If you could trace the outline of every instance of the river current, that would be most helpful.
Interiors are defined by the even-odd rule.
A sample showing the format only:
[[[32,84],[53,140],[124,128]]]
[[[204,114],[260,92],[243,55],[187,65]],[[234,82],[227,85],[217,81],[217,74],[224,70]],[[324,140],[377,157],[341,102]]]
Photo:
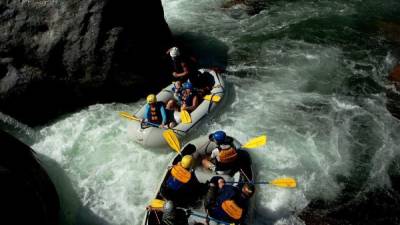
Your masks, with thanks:
[[[268,142],[265,147],[251,150],[258,180],[266,181],[285,176],[294,177],[298,182],[297,189],[286,189],[265,185],[257,186],[255,217],[255,224],[305,224],[298,214],[314,200],[331,201],[345,198],[363,201],[363,193],[379,190],[390,190],[392,186],[390,178],[392,165],[398,159],[400,142],[400,122],[386,110],[386,90],[393,88],[387,80],[388,74],[396,62],[396,49],[382,30],[390,21],[400,21],[400,3],[394,0],[366,1],[356,0],[242,1],[230,2],[218,0],[163,0],[165,17],[173,33],[179,41],[191,49],[201,65],[225,68],[223,75],[230,92],[230,99],[219,115],[212,116],[194,132],[191,137],[208,134],[216,130],[222,129],[242,142],[262,134],[268,134]],[[15,134],[37,151],[41,160],[55,183],[61,198],[63,224],[73,225],[80,224],[140,225],[145,212],[145,207],[154,195],[155,190],[168,163],[174,157],[174,152],[168,149],[156,152],[136,144],[128,135],[127,129],[129,121],[118,117],[118,111],[136,112],[145,102],[143,98],[137,102],[126,104],[117,103],[92,105],[42,127],[29,128],[3,115],[3,120],[15,127]]]

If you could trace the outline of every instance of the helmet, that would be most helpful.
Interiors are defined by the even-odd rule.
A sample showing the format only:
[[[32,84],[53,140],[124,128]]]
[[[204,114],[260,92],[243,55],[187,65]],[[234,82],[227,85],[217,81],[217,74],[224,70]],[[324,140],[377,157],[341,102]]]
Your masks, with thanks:
[[[182,167],[186,168],[186,169],[190,168],[192,163],[193,159],[191,155],[186,155],[182,158],[181,163]]]
[[[184,82],[186,83],[183,83],[182,87],[184,88],[182,89],[188,89],[192,90],[193,88],[193,87],[192,83],[188,82]]]
[[[174,210],[174,205],[172,201],[168,200],[167,200],[164,205],[164,213],[169,214],[171,214]]]
[[[151,94],[147,96],[147,103],[151,104],[152,103],[156,103],[157,101],[156,95],[152,94]]]
[[[176,47],[172,47],[169,52],[169,53],[172,58],[176,58],[176,57],[180,56],[180,52],[178,48]]]
[[[214,132],[212,137],[213,137],[214,140],[218,143],[220,143],[224,141],[226,137],[226,133],[223,131],[217,131],[215,132]]]

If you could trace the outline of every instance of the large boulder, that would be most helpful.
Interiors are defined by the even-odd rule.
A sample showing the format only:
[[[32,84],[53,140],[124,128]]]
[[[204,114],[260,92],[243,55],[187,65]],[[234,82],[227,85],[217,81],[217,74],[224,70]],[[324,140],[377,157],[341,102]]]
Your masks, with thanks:
[[[30,224],[53,225],[58,224],[59,212],[59,201],[58,196],[53,184],[46,173],[38,162],[33,151],[27,146],[16,139],[4,131],[0,130],[0,143],[1,147],[0,156],[0,206],[2,210],[0,210],[0,224],[4,225],[13,224]]]
[[[65,112],[93,103],[117,101],[123,102],[132,101],[164,85],[169,77],[164,74],[163,58],[166,50],[171,45],[172,37],[164,16],[161,0],[131,1],[93,0],[70,0],[66,1],[54,0],[8,0],[0,2],[0,111],[30,125],[45,122]]]

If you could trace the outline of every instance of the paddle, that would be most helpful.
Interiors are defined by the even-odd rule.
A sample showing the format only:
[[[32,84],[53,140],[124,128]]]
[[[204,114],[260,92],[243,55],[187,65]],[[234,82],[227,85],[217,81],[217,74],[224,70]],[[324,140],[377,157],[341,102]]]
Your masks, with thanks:
[[[163,132],[163,136],[167,142],[170,147],[178,153],[180,153],[180,149],[181,149],[179,140],[176,135],[172,130],[167,130]]]
[[[192,120],[190,115],[188,111],[184,109],[182,110],[181,110],[180,114],[182,123],[185,124],[193,123],[192,122]]]
[[[131,113],[125,112],[121,112],[118,114],[122,117],[124,117],[130,120],[134,120],[137,121],[142,122],[142,121],[141,119],[136,117],[136,116],[129,114]],[[143,124],[144,123],[155,127],[159,127],[159,124],[157,124],[147,121],[143,121]]]
[[[216,95],[207,95],[202,99],[214,102],[220,102],[221,98],[220,96]]]
[[[180,142],[176,135],[173,131],[169,130],[166,131],[162,133],[169,146],[178,153],[180,152]],[[242,148],[251,149],[260,147],[266,144],[267,138],[267,136],[265,135],[261,135],[261,136],[250,139],[249,141],[242,146],[240,147]]]
[[[196,213],[195,213],[190,210],[185,209],[183,208],[179,208],[182,209],[186,210],[186,214],[187,213],[191,215],[196,216],[200,218],[205,218],[203,219],[214,221],[218,223],[219,224],[231,225],[235,225],[235,223],[231,223],[216,219],[212,217],[206,216],[208,215],[203,215]]]
[[[267,140],[267,136],[265,135],[261,135],[263,136],[256,137],[251,139],[240,148],[244,148],[251,149],[260,147],[266,144]]]
[[[165,203],[165,201],[163,200],[157,199],[153,199],[150,204],[150,207],[153,208],[163,208]]]
[[[191,215],[196,216],[202,218],[209,219],[219,223],[230,225],[234,225],[234,223],[230,223],[223,221],[215,219],[211,217],[205,216],[207,215],[203,215],[196,213],[193,212],[189,209],[184,208],[180,207],[177,207],[177,209],[179,209],[183,210],[187,213]],[[165,204],[165,201],[163,200],[157,199],[153,199],[150,204],[150,206],[152,209],[157,208],[163,208]]]
[[[134,120],[137,121],[142,122],[142,121],[141,119],[136,117],[137,116],[132,115],[128,112],[119,112],[119,115],[122,117],[126,118],[130,120]],[[159,124],[151,123],[153,122],[144,121],[143,122],[144,123],[151,126],[158,127],[159,129]],[[162,129],[166,129],[166,130],[168,129],[181,132],[185,132],[184,131],[177,129],[172,128],[162,127]]]
[[[260,184],[270,184],[278,187],[287,188],[295,188],[297,187],[297,183],[295,179],[293,178],[287,177],[289,178],[278,178],[273,180],[269,182],[268,181],[252,182],[224,182],[227,183],[243,183]]]

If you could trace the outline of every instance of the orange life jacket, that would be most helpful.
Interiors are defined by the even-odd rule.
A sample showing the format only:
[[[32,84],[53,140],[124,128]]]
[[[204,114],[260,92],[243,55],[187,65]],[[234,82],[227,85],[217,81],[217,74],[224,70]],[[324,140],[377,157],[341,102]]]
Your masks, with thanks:
[[[171,170],[171,175],[175,178],[182,183],[188,183],[191,178],[191,173],[186,169],[180,165],[180,163],[176,164],[178,165],[173,166],[173,168]]]
[[[219,152],[218,157],[219,155],[219,162],[224,163],[231,163],[231,162],[235,161],[238,155],[236,149],[233,147],[231,147],[227,149],[220,149]]]
[[[222,204],[221,206],[225,213],[226,213],[232,218],[236,220],[237,220],[241,219],[243,211],[243,209],[238,206],[233,200],[225,200]]]
[[[150,111],[151,117],[150,122],[154,123],[158,123],[160,122],[160,118],[158,114],[159,114],[158,111],[157,105],[155,103],[154,105],[150,105]]]

